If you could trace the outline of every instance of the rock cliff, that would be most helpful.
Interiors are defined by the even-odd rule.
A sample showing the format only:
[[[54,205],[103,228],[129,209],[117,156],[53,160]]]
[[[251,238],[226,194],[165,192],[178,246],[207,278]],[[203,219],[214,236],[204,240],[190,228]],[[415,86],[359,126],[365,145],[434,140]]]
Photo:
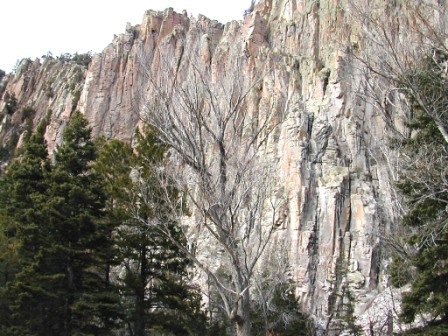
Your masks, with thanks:
[[[209,66],[217,77],[229,62],[241,61],[241,71],[251,73],[256,69],[266,72],[258,100],[252,102],[251,109],[264,109],[267,102],[284,111],[287,117],[269,151],[275,158],[287,197],[284,219],[276,238],[289,240],[289,259],[292,271],[291,278],[297,285],[296,293],[305,309],[314,316],[323,329],[328,328],[350,298],[360,323],[383,325],[394,316],[393,292],[388,289],[387,276],[388,257],[385,239],[396,232],[399,214],[393,189],[393,178],[387,158],[386,126],[382,116],[355,94],[359,80],[351,51],[359,42],[358,24],[347,16],[350,6],[348,0],[265,0],[258,3],[253,11],[240,21],[234,21],[224,25],[201,16],[192,18],[169,9],[162,12],[146,11],[141,25],[130,26],[99,54],[94,56],[88,68],[69,62],[63,62],[51,59],[22,62],[14,75],[5,76],[2,83],[0,110],[5,110],[7,93],[17,98],[17,110],[30,105],[36,110],[33,120],[34,126],[50,109],[52,118],[47,133],[50,150],[59,142],[61,133],[71,112],[76,108],[80,109],[91,123],[95,136],[102,135],[131,142],[141,119],[144,93],[148,88],[148,68],[160,76],[164,75],[164,62],[176,62],[180,65],[193,61],[185,51],[195,49],[195,61]],[[12,134],[24,128],[19,114],[8,115],[4,114],[0,136],[4,145],[11,140]],[[367,7],[370,1],[359,1]]]

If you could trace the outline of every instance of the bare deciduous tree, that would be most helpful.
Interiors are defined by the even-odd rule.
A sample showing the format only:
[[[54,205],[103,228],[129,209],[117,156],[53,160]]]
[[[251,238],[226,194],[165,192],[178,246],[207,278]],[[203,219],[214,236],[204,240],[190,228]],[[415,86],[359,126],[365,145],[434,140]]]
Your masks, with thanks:
[[[448,97],[446,93],[448,88],[448,12],[446,3],[432,0],[414,0],[405,2],[375,3],[368,7],[363,7],[355,1],[350,2],[349,10],[351,21],[359,39],[356,43],[352,43],[350,50],[354,62],[359,64],[357,75],[361,75],[360,87],[356,93],[365,98],[367,102],[374,105],[381,113],[386,124],[397,139],[404,139],[414,134],[405,125],[414,119],[416,106],[434,121],[445,142],[448,143]],[[448,187],[445,176],[446,169],[442,168],[448,156],[441,147],[437,153],[433,149],[437,147],[429,145],[427,149],[422,148],[417,152],[410,153],[396,147],[393,152],[396,159],[392,164],[391,148],[382,148],[384,158],[388,163],[394,180],[398,181],[400,174],[405,173],[408,180],[414,183],[426,185],[428,192],[413,201],[418,202],[427,199],[437,199],[440,194],[446,192]],[[435,233],[431,227],[428,232],[427,239],[433,239]],[[406,212],[405,207],[400,203],[401,212]],[[445,224],[441,224],[438,233]]]
[[[390,240],[390,245],[414,270],[411,292],[403,298],[403,319],[410,323],[421,311],[434,318],[438,318],[436,296],[446,296],[446,286],[436,278],[446,270],[446,265],[436,258],[443,259],[437,252],[446,250],[447,218],[448,172],[446,165],[448,158],[448,11],[446,1],[426,0],[379,2],[367,8],[362,8],[353,1],[350,6],[353,22],[358,22],[359,43],[351,44],[350,53],[359,65],[358,71],[362,74],[361,95],[378,108],[390,130],[394,131],[395,138],[391,141],[398,159],[394,168],[398,189],[405,198],[403,220],[408,232],[400,247],[398,235]],[[428,255],[435,259],[430,259],[422,260]],[[432,287],[425,287],[430,282]]]
[[[162,60],[161,70],[156,75],[150,68],[145,68],[150,84],[146,98],[144,122],[157,131],[162,141],[172,149],[169,157],[167,186],[172,183],[187,196],[187,202],[192,214],[189,227],[185,233],[190,246],[188,250],[179,245],[182,250],[206,275],[214,285],[221,299],[223,308],[228,318],[235,324],[238,335],[250,335],[251,320],[250,311],[253,280],[261,257],[266,250],[279,218],[278,213],[282,198],[275,180],[274,166],[265,155],[274,132],[283,120],[284,111],[276,107],[275,98],[261,99],[264,76],[248,72],[243,66],[239,57],[220,65],[221,70],[216,73],[210,65],[199,64],[197,55],[184,52],[182,62]],[[169,237],[169,232],[162,223],[148,223],[156,226]],[[223,276],[222,272],[217,272],[218,263],[229,273]],[[178,205],[173,205],[174,212]]]
[[[447,5],[443,2],[431,0],[412,0],[404,2],[383,3],[366,7],[362,7],[354,1],[350,2],[349,10],[354,27],[359,30],[359,40],[352,48],[352,56],[362,64],[362,70],[366,89],[364,93],[368,95],[372,102],[384,112],[384,116],[390,123],[394,117],[393,113],[399,108],[406,108],[411,109],[415,101],[436,123],[446,142],[448,142],[448,99],[443,87],[436,85],[441,79],[448,80],[448,67],[447,58],[440,55],[448,55],[448,14]],[[425,65],[428,58],[432,58],[433,62],[439,69],[432,68],[432,73],[428,72]],[[428,80],[430,74],[432,81]]]

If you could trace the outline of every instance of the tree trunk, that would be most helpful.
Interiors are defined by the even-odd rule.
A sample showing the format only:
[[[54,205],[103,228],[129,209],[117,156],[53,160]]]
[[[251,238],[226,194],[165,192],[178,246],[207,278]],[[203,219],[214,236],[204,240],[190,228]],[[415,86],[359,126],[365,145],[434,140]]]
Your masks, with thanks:
[[[250,319],[242,319],[238,322],[237,323],[237,336],[250,336],[251,334],[251,324]]]
[[[141,264],[140,273],[140,277],[139,282],[136,289],[135,317],[134,324],[134,336],[145,336],[146,320],[146,315],[145,304],[146,306],[145,297],[145,292],[147,279],[147,257],[146,255],[147,251],[144,243],[140,252],[141,253],[140,260]]]
[[[250,336],[251,334],[251,329],[250,306],[250,297],[249,290],[246,290],[241,299],[241,304],[239,314],[236,319],[236,322],[237,336]]]
[[[134,335],[137,336],[144,336],[145,334],[145,319],[144,298],[144,291],[139,290],[136,294],[135,312],[134,321]]]

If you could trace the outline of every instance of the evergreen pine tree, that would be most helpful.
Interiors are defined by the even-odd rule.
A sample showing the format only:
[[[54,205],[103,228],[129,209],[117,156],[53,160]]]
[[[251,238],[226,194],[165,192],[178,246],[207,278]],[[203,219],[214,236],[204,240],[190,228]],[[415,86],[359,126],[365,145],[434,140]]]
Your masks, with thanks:
[[[448,332],[448,211],[447,205],[448,199],[446,165],[448,158],[448,146],[434,117],[424,109],[416,102],[414,108],[414,117],[408,125],[412,133],[409,138],[399,140],[395,139],[394,143],[403,155],[402,165],[403,170],[397,187],[405,197],[409,208],[403,220],[404,224],[410,228],[411,234],[407,242],[416,247],[416,253],[409,261],[416,275],[412,282],[411,292],[403,296],[403,308],[402,317],[404,322],[409,323],[422,314],[445,326],[443,331],[440,335]],[[420,87],[419,100],[425,103],[426,108],[442,111],[441,106],[448,107],[448,81],[439,71],[440,67],[436,60],[440,55],[435,52],[436,57],[430,57],[423,59],[421,65],[407,74],[409,81]],[[403,285],[404,278],[400,271],[399,259],[396,259],[392,271],[392,278],[396,285]],[[446,122],[447,114],[437,114],[438,122]],[[445,62],[447,58],[443,57],[441,61]]]
[[[414,232],[409,241],[419,247],[411,262],[416,271],[417,277],[413,282],[411,292],[403,297],[403,321],[410,323],[420,314],[430,313],[436,319],[448,319],[448,266],[445,262],[448,258],[448,231],[446,223],[448,216],[446,205],[448,201],[448,192],[444,191],[443,180],[448,148],[445,144],[441,135],[434,122],[428,116],[418,111],[416,117],[409,126],[418,132],[415,136],[402,142],[405,149],[415,157],[419,156],[424,151],[431,151],[429,155],[433,157],[446,158],[431,163],[429,169],[415,172],[422,175],[429,174],[423,180],[416,180],[412,178],[412,173],[402,174],[398,188],[407,199],[410,208],[404,219],[404,224],[410,227]],[[430,184],[438,185],[439,190],[434,193],[434,197],[427,197],[429,192],[433,193],[433,190],[427,190]]]
[[[118,229],[124,222],[128,220],[128,213],[126,206],[131,202],[130,193],[132,186],[132,182],[130,176],[130,170],[133,164],[134,155],[131,146],[119,140],[113,140],[106,142],[104,138],[97,139],[97,145],[99,149],[99,155],[93,167],[95,171],[99,174],[103,182],[106,194],[105,216],[102,220],[103,226],[108,229],[107,236],[115,242],[110,249],[104,251],[103,257],[107,264],[106,273],[106,278],[112,283],[111,274],[112,268],[120,264],[119,252],[114,238]]]
[[[16,274],[31,263],[41,240],[37,229],[40,218],[36,205],[46,190],[45,172],[49,169],[48,153],[44,137],[45,129],[48,123],[48,117],[42,121],[33,135],[27,137],[23,154],[12,162],[0,179],[0,274],[0,329],[4,335],[12,333],[6,330],[12,326],[11,306],[13,302],[13,297],[11,289],[16,279]]]
[[[95,146],[91,139],[87,122],[79,112],[74,112],[64,133],[62,145],[57,148],[54,158],[55,162],[50,172],[45,175],[47,193],[35,200],[34,208],[40,214],[36,230],[40,240],[32,262],[18,274],[12,289],[16,295],[13,310],[18,333],[36,335],[110,335],[118,317],[118,298],[116,290],[106,279],[107,262],[104,257],[105,251],[110,251],[112,242],[109,238],[109,227],[100,221],[104,216],[105,196],[101,179],[91,170],[91,163],[96,157]],[[31,240],[25,233],[22,240]]]
[[[117,231],[117,239],[123,271],[120,278],[123,295],[122,301],[126,311],[126,317],[129,331],[132,335],[139,336],[147,335],[148,331],[169,332],[175,335],[196,334],[200,328],[205,326],[205,317],[200,311],[200,298],[196,291],[186,283],[188,262],[180,253],[176,245],[169,241],[155,229],[147,226],[146,220],[161,221],[169,221],[169,208],[164,202],[161,189],[155,176],[155,170],[161,169],[166,149],[149,130],[145,136],[137,134],[137,146],[134,153],[129,146],[114,140],[104,146],[96,167],[107,181],[110,198],[109,204],[113,207],[114,218],[121,220],[122,224]],[[172,235],[183,243],[177,223],[172,222]],[[135,212],[144,217],[145,221],[136,219]],[[171,197],[178,197],[174,187]]]

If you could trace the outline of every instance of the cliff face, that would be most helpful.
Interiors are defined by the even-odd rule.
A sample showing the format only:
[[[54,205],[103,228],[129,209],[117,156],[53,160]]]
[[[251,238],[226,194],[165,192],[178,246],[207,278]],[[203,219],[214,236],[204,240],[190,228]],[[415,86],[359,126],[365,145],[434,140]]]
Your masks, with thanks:
[[[72,110],[76,107],[85,80],[85,67],[77,64],[60,61],[47,57],[42,63],[37,58],[34,62],[26,59],[21,62],[16,71],[15,75],[9,75],[3,78],[0,87],[1,98],[0,103],[0,111],[2,111],[2,119],[0,127],[0,140],[3,147],[14,146],[19,137],[26,128],[26,123],[31,123],[35,126],[50,110],[52,117],[46,135],[50,149],[53,150],[55,144],[60,142],[63,130]],[[13,100],[17,101],[8,113],[7,106]],[[27,114],[23,109],[32,108],[33,112]]]
[[[5,77],[0,110],[5,108],[5,93],[15,93],[19,108],[30,104],[35,108],[34,125],[51,109],[52,121],[47,133],[50,149],[58,143],[66,121],[75,105],[85,114],[93,127],[94,135],[131,141],[143,113],[144,97],[148,89],[148,71],[163,76],[164,62],[177,62],[180,66],[192,61],[185,51],[195,49],[195,62],[209,65],[217,78],[227,65],[238,59],[243,73],[253,73],[255,69],[266,71],[259,97],[248,109],[264,109],[267,102],[284,111],[287,117],[270,151],[275,158],[287,197],[285,219],[277,234],[279,239],[287,239],[293,280],[297,283],[297,294],[305,308],[325,327],[347,302],[344,294],[352,296],[356,314],[367,325],[368,318],[382,316],[378,324],[385,324],[387,314],[393,313],[393,300],[387,286],[387,255],[383,238],[395,234],[398,212],[392,187],[392,176],[384,155],[386,137],[384,119],[369,105],[354,94],[359,81],[348,47],[358,44],[357,22],[350,22],[346,14],[349,7],[347,0],[266,0],[259,3],[253,12],[239,22],[234,21],[224,26],[204,17],[193,19],[168,9],[164,13],[147,11],[141,25],[127,27],[126,32],[115,37],[112,43],[93,59],[88,70],[70,62],[65,63],[49,60],[22,63],[15,76]],[[3,119],[2,141],[8,140],[7,117]],[[49,86],[52,94],[44,95]]]

